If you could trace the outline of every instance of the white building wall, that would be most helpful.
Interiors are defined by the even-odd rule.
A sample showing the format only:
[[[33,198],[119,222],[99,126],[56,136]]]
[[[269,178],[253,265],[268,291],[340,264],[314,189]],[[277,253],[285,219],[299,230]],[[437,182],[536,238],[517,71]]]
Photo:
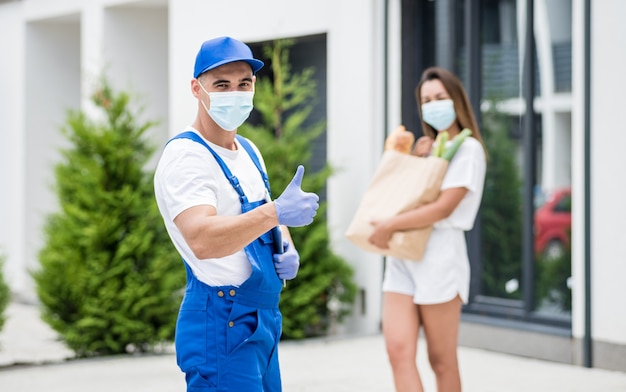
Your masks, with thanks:
[[[626,254],[623,247],[626,236],[626,207],[624,203],[624,194],[626,194],[626,177],[623,173],[625,162],[626,132],[623,125],[624,100],[623,95],[626,88],[626,74],[623,66],[626,62],[626,26],[623,21],[626,11],[626,2],[619,0],[593,0],[592,4],[591,63],[592,76],[591,81],[591,212],[592,316],[592,330],[594,339],[612,343],[626,344],[626,308],[623,303],[626,272]]]
[[[139,110],[138,121],[143,123],[147,121],[156,122],[155,126],[149,129],[146,135],[157,149],[150,164],[156,165],[163,142],[168,139],[170,129],[169,122],[169,49],[168,8],[157,4],[148,3],[136,5],[110,7],[103,13],[103,38],[102,43],[104,58],[98,69],[106,74],[115,89],[129,92],[133,98],[132,102]]]
[[[0,9],[8,21],[3,27],[14,25],[15,34],[3,34],[6,44],[9,61],[1,63],[6,69],[7,87],[0,95],[11,103],[2,106],[9,112],[0,120],[0,124],[4,129],[17,128],[22,130],[9,136],[17,139],[5,147],[10,150],[3,157],[12,161],[21,161],[20,165],[4,164],[1,176],[7,176],[7,184],[11,184],[5,197],[10,202],[2,213],[7,215],[7,220],[19,222],[0,238],[0,246],[7,254],[7,280],[16,294],[28,301],[35,301],[34,286],[28,272],[38,267],[38,253],[44,244],[43,227],[47,215],[58,208],[54,188],[54,167],[60,158],[59,150],[67,142],[60,132],[69,109],[93,109],[90,99],[99,78],[105,74],[114,87],[122,87],[133,95],[134,101],[145,108],[142,120],[159,120],[159,125],[149,131],[148,137],[154,138],[156,147],[167,137],[168,122],[168,36],[166,3],[159,0],[140,3],[113,1],[84,1],[74,0],[52,2],[37,0],[19,2],[3,4]]]
[[[23,91],[24,69],[24,44],[23,4],[17,2],[0,5],[0,24],[3,32],[0,36],[0,48],[2,48],[2,58],[0,62],[0,141],[0,215],[0,254],[5,256],[4,275],[13,290],[17,292],[24,290],[28,280],[24,261],[25,257],[23,244],[25,240],[24,195],[24,184],[26,180],[24,169],[25,139],[23,113],[24,108]]]
[[[63,126],[67,110],[78,107],[80,103],[80,32],[77,14],[69,17],[35,20],[29,21],[26,26],[25,45],[25,76],[23,94],[25,103],[24,134],[26,139],[25,162],[25,190],[24,194],[25,238],[25,263],[29,270],[38,268],[38,252],[44,244],[42,228],[48,214],[57,210],[57,202],[54,190],[54,168],[60,157],[59,149],[68,145],[60,130]]]
[[[626,28],[620,19],[626,12],[626,2],[619,0],[591,1],[591,88],[589,93],[591,102],[591,174],[591,220],[590,224],[591,238],[591,332],[593,340],[622,346],[626,344],[626,312],[622,303],[624,283],[623,278],[626,274],[626,256],[622,248],[624,237],[626,233],[623,223],[626,219],[622,193],[626,191],[626,184],[619,173],[624,165],[623,146],[626,142],[626,133],[620,129],[623,106],[622,92],[626,89],[626,76],[620,67],[626,60],[626,51],[615,49],[626,36]],[[585,333],[584,255],[585,251],[584,234],[584,100],[587,93],[584,89],[584,4],[583,0],[573,0],[573,95],[572,130],[572,266],[573,288],[572,332],[574,337],[582,339]]]

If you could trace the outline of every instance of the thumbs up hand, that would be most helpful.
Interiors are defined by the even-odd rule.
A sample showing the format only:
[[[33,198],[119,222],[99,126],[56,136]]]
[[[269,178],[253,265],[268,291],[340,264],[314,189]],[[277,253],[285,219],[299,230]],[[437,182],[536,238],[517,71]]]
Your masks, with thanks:
[[[319,197],[315,193],[303,192],[301,186],[304,173],[304,167],[300,164],[292,180],[281,195],[274,201],[279,223],[286,226],[293,227],[305,226],[311,224],[319,206]]]

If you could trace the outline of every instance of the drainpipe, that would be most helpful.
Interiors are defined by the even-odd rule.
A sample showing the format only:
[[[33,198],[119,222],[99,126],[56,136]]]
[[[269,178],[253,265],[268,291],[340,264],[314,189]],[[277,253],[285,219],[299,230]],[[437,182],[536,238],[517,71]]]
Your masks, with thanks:
[[[590,123],[591,107],[590,89],[591,83],[591,0],[585,0],[584,3],[584,177],[584,240],[585,246],[584,259],[585,299],[584,322],[583,351],[583,366],[589,368],[593,366],[592,350],[591,295],[591,227],[590,223],[591,217],[591,205],[590,201],[591,195],[591,147],[591,127]]]

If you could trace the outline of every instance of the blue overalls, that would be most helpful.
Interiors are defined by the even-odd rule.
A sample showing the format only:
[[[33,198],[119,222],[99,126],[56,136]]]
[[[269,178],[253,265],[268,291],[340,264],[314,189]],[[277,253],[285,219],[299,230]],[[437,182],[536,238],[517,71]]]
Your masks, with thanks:
[[[274,392],[282,390],[277,348],[282,331],[282,316],[278,308],[282,283],[276,273],[273,260],[273,236],[270,230],[244,248],[252,269],[251,275],[240,287],[230,286],[211,287],[197,279],[186,262],[187,284],[177,321],[175,339],[177,363],[186,376],[187,392],[215,391],[224,392]],[[220,157],[195,132],[184,132],[172,138],[188,138],[205,146],[215,158],[231,184],[238,193],[243,214],[263,204],[265,200],[249,202],[238,181]],[[257,167],[269,193],[269,181],[255,153],[245,138],[237,135],[237,141],[247,152]]]

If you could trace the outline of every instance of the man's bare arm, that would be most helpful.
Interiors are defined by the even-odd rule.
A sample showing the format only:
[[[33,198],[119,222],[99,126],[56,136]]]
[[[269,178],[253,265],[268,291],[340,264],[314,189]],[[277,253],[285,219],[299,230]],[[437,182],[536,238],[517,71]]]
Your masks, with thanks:
[[[257,238],[279,224],[274,203],[272,202],[258,207],[244,214],[235,216],[217,216],[215,207],[207,205],[195,206],[183,211],[173,220],[197,259],[220,258],[232,254],[242,249]]]

